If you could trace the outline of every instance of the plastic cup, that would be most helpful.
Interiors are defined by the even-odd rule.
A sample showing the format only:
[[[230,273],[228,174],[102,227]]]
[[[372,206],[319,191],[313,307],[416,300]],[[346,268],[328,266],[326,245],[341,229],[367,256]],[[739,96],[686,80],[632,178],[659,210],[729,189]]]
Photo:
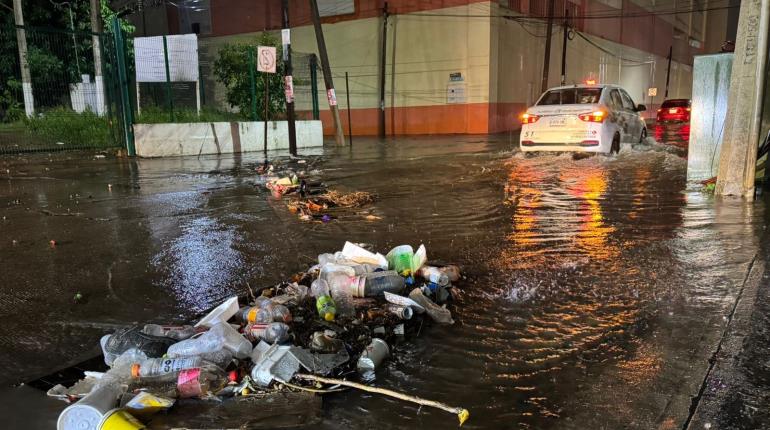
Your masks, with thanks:
[[[147,427],[136,419],[133,415],[122,409],[113,409],[106,413],[100,423],[98,429],[101,430],[137,430],[144,429]]]
[[[370,344],[366,348],[360,357],[357,364],[357,368],[359,372],[375,371],[380,365],[390,354],[389,348],[386,342],[378,338],[373,338]]]
[[[123,391],[120,387],[105,385],[97,388],[93,390],[86,396],[74,404],[63,410],[57,421],[57,430],[98,430],[103,417],[115,407],[119,397]]]

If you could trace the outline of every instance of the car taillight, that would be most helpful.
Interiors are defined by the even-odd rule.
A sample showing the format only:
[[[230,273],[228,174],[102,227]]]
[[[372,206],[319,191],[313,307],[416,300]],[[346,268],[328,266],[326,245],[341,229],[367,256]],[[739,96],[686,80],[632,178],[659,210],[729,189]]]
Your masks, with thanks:
[[[587,113],[578,115],[581,120],[587,122],[594,122],[599,123],[603,122],[606,118],[606,112],[602,111],[594,111],[596,112]]]
[[[536,115],[527,113],[525,113],[521,116],[521,120],[522,124],[528,124],[533,123],[539,120],[540,117]]]

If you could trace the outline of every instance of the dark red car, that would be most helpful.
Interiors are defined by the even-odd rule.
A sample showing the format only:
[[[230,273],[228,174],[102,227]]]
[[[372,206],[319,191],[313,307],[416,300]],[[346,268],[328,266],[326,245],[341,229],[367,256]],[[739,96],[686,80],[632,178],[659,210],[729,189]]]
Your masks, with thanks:
[[[669,100],[665,100],[661,106],[657,111],[657,123],[670,122],[690,122],[691,102],[689,99],[671,99]]]

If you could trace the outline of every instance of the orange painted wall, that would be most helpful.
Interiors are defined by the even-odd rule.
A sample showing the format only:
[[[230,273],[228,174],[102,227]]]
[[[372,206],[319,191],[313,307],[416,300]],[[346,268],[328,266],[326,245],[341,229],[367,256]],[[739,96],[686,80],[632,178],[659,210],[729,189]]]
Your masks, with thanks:
[[[522,103],[473,103],[468,104],[425,106],[386,108],[386,131],[388,135],[456,134],[482,134],[502,132],[520,128],[518,117],[526,108]],[[378,135],[379,109],[372,108],[350,110],[354,136],[371,136]],[[322,110],[320,115],[325,135],[332,135],[334,131],[330,110]],[[340,114],[345,134],[348,134],[347,110],[341,109]],[[302,112],[302,116],[307,116],[307,112]]]

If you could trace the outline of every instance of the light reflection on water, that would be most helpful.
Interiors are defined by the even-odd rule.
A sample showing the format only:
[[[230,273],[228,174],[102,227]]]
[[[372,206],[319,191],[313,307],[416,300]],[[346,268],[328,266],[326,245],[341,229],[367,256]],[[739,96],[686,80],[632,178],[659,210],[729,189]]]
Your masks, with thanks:
[[[262,160],[144,160],[130,178],[115,174],[112,194],[100,201],[115,222],[90,225],[89,236],[114,235],[112,243],[91,243],[93,257],[83,263],[68,252],[40,254],[44,263],[67,257],[66,267],[82,267],[76,286],[94,298],[94,303],[71,312],[78,319],[122,318],[132,322],[139,313],[163,319],[172,305],[179,316],[209,308],[232,293],[245,292],[246,281],[253,286],[269,285],[309,266],[318,254],[341,248],[345,240],[369,243],[382,253],[397,245],[426,243],[430,259],[460,263],[469,278],[462,284],[463,297],[456,311],[456,326],[424,328],[419,339],[396,347],[393,359],[379,372],[376,384],[471,409],[472,416],[466,426],[481,428],[652,428],[662,423],[679,422],[681,415],[658,407],[697,378],[684,370],[705,365],[712,333],[717,333],[757,245],[764,207],[731,203],[715,204],[711,198],[686,187],[683,159],[657,147],[624,148],[618,156],[574,160],[570,155],[521,156],[497,138],[472,140],[455,138],[410,138],[386,144],[359,139],[354,149],[328,147],[323,160],[314,166],[326,183],[337,189],[370,191],[378,196],[372,212],[383,219],[369,222],[354,213],[329,224],[304,223],[255,183],[253,168]],[[347,393],[328,398],[324,422],[316,428],[445,428],[456,423],[448,414],[378,397]],[[111,287],[124,301],[118,316],[98,300],[105,284],[100,276],[113,266],[111,250],[115,243],[122,247]],[[99,197],[106,188],[102,182],[80,186]],[[66,344],[76,337],[63,335],[56,345],[76,350],[82,346]],[[30,340],[44,333],[36,323],[27,330]],[[123,193],[121,186],[136,180],[141,189]],[[46,223],[71,222],[72,218],[48,218]],[[67,292],[73,281],[66,277],[59,285]],[[19,251],[0,247],[9,259]],[[34,349],[24,357],[46,358]],[[102,332],[90,332],[94,346]],[[78,335],[77,342],[89,343],[88,335]],[[23,277],[8,277],[9,286]],[[61,298],[40,293],[47,301]],[[72,305],[54,302],[49,307]]]

